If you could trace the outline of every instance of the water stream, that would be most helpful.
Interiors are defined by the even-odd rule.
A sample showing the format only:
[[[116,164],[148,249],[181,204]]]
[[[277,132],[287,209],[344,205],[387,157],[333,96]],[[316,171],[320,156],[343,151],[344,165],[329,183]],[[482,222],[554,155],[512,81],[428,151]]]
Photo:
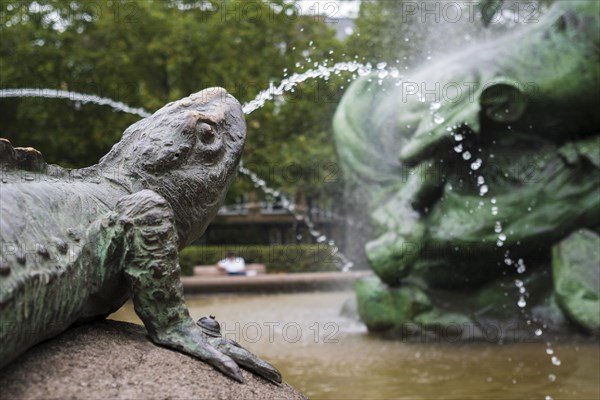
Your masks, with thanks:
[[[65,99],[82,104],[91,103],[99,105],[109,106],[114,110],[140,116],[144,118],[149,117],[151,113],[142,108],[137,108],[131,107],[121,102],[91,94],[86,94],[63,90],[44,88],[16,88],[12,89],[0,89],[0,98],[16,98],[37,97],[46,98]]]
[[[543,326],[541,326],[526,308],[527,304],[526,298],[529,296],[525,283],[521,279],[515,278],[514,284],[519,293],[517,304],[521,313],[527,317],[527,322],[535,336],[540,337],[543,335]],[[470,152],[464,148],[462,144],[467,138],[463,131],[459,131],[455,126],[448,126],[446,130],[453,138],[456,144],[454,151],[459,154],[464,161],[468,163],[471,171],[476,172],[483,166],[483,162],[481,158],[472,161],[472,156]],[[517,274],[524,274],[526,271],[526,264],[522,258],[515,260],[510,256],[510,252],[508,249],[504,254],[504,258],[503,262],[507,266],[515,268]],[[503,247],[505,242],[508,238],[503,229],[501,222],[497,220],[494,225],[493,229],[497,236],[496,247]],[[551,364],[556,367],[560,366],[562,362],[557,356],[551,342],[547,340],[546,345],[545,352],[550,358]],[[478,175],[476,179],[476,184],[479,189],[479,193],[482,198],[488,197],[489,188],[483,175]],[[497,203],[497,199],[493,197],[489,199],[490,206],[490,213],[500,219],[501,209]],[[548,380],[554,382],[558,376],[554,372],[548,373]],[[481,201],[477,207],[485,207],[485,202]],[[547,395],[544,400],[554,400],[551,396]],[[437,107],[432,107],[432,111]]]

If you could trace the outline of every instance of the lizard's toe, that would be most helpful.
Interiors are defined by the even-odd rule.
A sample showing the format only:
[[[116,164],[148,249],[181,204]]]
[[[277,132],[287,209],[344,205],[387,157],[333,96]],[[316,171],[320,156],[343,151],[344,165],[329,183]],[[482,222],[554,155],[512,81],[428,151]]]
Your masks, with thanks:
[[[210,338],[209,341],[213,347],[232,359],[244,368],[254,373],[259,375],[272,382],[281,385],[282,379],[280,372],[273,366],[242,347],[237,343],[229,339],[218,337],[216,338]]]

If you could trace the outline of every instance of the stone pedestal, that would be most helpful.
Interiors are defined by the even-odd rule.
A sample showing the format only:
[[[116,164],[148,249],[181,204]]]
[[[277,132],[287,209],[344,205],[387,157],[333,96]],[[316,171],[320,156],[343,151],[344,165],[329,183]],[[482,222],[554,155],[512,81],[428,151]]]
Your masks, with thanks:
[[[307,399],[302,394],[286,384],[277,386],[244,370],[245,384],[240,384],[228,378],[208,365],[190,356],[157,346],[149,341],[142,326],[121,322],[107,320],[83,325],[69,330],[58,337],[36,346],[0,371],[0,386],[3,399],[40,399],[44,398],[81,399],[219,399]]]

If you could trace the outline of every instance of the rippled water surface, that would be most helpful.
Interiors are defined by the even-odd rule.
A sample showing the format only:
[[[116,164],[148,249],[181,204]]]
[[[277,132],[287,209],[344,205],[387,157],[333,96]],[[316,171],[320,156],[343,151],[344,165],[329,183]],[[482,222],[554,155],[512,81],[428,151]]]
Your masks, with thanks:
[[[340,310],[344,302],[353,296],[352,292],[198,297],[186,299],[192,315],[195,319],[211,313],[217,316],[225,334],[278,367],[287,381],[313,399],[528,399],[544,399],[547,395],[554,399],[600,399],[600,346],[597,341],[569,340],[554,344],[553,348],[562,361],[560,366],[552,365],[543,338],[537,343],[506,344],[502,345],[483,343],[460,344],[444,342],[432,343],[411,343],[387,340],[368,335],[363,325],[340,315]],[[110,318],[140,323],[130,302]]]

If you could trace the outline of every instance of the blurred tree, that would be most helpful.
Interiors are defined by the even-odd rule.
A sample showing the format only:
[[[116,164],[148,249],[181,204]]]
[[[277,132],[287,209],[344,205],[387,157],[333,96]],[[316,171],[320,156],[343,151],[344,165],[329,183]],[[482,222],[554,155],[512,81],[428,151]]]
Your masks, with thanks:
[[[347,39],[348,55],[352,56],[363,62],[385,62],[389,64],[407,64],[414,61],[413,57],[420,53],[409,49],[420,47],[424,42],[423,28],[425,24],[420,23],[418,10],[419,3],[413,1],[395,0],[362,0],[359,13],[355,21],[355,33]]]
[[[453,0],[425,1],[403,0],[362,0],[358,17],[355,21],[355,31],[347,40],[347,54],[361,61],[374,63],[385,62],[389,65],[399,65],[402,69],[415,67],[433,57],[439,57],[445,54],[452,53],[472,40],[481,40],[495,36],[503,30],[512,29],[514,24],[534,22],[554,0],[533,0],[524,2],[516,0],[484,0],[477,2],[458,2]],[[485,29],[481,16],[482,12],[490,21],[489,29]]]
[[[283,0],[252,2],[233,0],[108,1],[104,2],[39,0],[35,1],[1,2],[0,10],[0,88],[26,87],[60,89],[99,95],[152,111],[173,100],[210,86],[223,86],[243,103],[250,100],[261,90],[268,88],[271,81],[277,84],[284,77],[284,70],[295,72],[298,61],[306,66],[329,59],[332,63],[342,46],[322,17],[302,14],[297,6]],[[309,173],[318,162],[335,162],[335,154],[329,135],[332,117],[339,95],[340,78],[327,82],[306,81],[294,91],[248,116],[248,142],[244,157],[246,163],[268,173],[269,184],[293,192],[298,187],[309,187],[313,196],[327,195],[327,182],[315,178]],[[19,146],[32,146],[41,150],[48,162],[75,167],[95,163],[120,137],[122,131],[140,117],[114,112],[106,107],[63,100],[32,98],[0,99],[0,134]],[[250,188],[248,181],[239,178],[231,192],[230,200]],[[299,165],[302,173],[282,175],[290,165]]]

